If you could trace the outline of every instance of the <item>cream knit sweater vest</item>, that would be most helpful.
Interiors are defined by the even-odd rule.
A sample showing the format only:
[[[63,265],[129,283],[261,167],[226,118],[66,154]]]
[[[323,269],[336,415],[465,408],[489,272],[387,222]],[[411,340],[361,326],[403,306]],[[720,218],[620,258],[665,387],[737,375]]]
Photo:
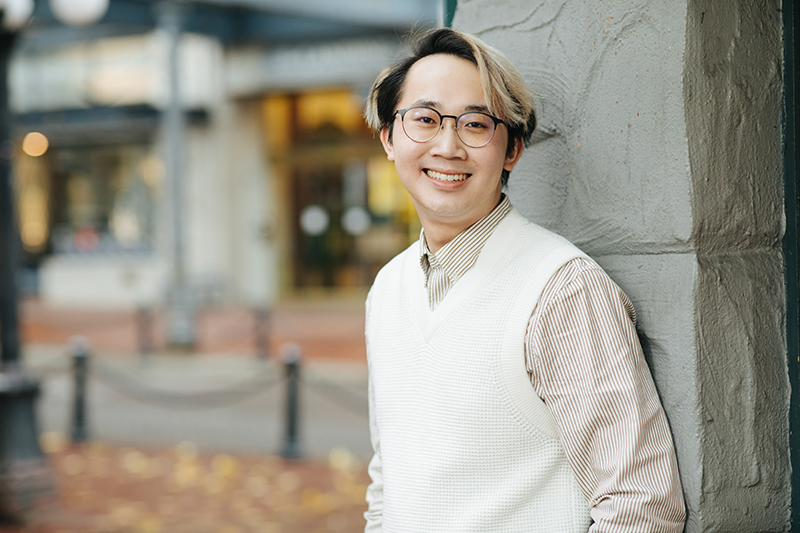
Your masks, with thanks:
[[[367,332],[369,360],[383,480],[382,533],[460,533],[517,532],[570,533],[586,532],[591,522],[588,507],[566,459],[552,417],[533,389],[524,362],[524,338],[529,318],[547,281],[564,263],[583,254],[568,241],[528,221],[514,208],[491,235],[474,267],[457,282],[433,313],[429,308],[418,256],[418,242],[390,262],[379,274],[371,290]]]

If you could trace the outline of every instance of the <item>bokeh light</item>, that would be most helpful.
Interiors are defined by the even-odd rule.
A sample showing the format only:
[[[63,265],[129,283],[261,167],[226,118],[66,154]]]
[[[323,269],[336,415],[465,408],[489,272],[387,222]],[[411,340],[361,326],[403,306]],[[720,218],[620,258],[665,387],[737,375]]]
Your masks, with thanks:
[[[44,154],[49,147],[49,142],[46,136],[38,132],[30,132],[23,138],[22,149],[24,153],[32,157],[38,157]]]

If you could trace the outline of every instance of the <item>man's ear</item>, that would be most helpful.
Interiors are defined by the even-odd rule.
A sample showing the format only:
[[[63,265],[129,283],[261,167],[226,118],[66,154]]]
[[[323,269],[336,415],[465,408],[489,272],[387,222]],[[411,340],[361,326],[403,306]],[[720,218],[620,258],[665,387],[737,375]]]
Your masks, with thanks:
[[[387,155],[388,160],[394,161],[393,145],[389,135],[390,128],[387,126],[382,128],[380,134],[380,138],[384,149]]]
[[[509,172],[511,171],[519,160],[522,154],[523,148],[523,143],[521,139],[518,139],[514,144],[513,149],[509,152],[507,154],[505,159],[503,168]]]

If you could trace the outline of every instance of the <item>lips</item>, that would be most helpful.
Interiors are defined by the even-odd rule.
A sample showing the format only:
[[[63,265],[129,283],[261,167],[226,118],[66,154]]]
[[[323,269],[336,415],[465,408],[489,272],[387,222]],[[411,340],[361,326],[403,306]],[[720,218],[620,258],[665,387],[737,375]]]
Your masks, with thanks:
[[[443,182],[456,182],[465,180],[472,174],[447,174],[435,171],[430,169],[426,169],[425,172],[429,177],[435,180]]]

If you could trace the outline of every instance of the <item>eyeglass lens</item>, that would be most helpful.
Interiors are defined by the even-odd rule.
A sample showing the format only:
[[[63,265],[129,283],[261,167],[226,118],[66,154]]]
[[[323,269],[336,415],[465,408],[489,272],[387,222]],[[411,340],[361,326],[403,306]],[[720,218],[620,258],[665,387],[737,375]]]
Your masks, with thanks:
[[[402,116],[402,126],[407,136],[412,140],[418,142],[428,142],[436,136],[441,126],[442,116],[434,110],[426,107],[411,107]],[[460,140],[468,146],[477,148],[486,145],[492,140],[495,129],[495,123],[491,117],[483,113],[475,112],[461,114],[457,119],[456,132]]]

